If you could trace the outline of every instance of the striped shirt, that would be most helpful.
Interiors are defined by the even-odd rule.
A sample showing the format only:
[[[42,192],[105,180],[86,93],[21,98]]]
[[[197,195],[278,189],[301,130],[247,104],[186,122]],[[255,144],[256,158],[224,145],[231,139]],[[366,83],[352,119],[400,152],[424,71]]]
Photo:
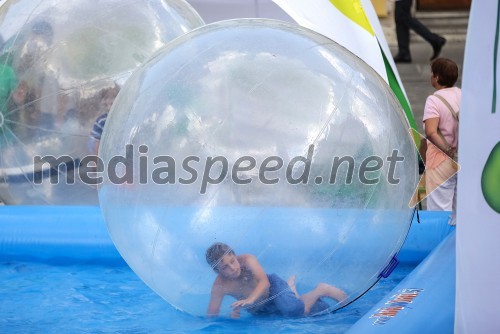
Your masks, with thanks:
[[[108,115],[108,113],[105,113],[97,118],[93,126],[92,130],[90,134],[90,137],[97,140],[100,140],[102,135],[103,129],[105,125],[106,120]]]

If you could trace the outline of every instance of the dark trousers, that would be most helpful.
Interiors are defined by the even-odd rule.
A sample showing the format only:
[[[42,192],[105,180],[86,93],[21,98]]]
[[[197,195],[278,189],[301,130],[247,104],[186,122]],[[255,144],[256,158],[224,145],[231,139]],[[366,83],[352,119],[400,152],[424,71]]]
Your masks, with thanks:
[[[399,55],[404,56],[410,56],[409,41],[410,43],[410,28],[433,46],[439,44],[440,36],[433,33],[417,19],[411,16],[412,0],[400,0],[395,2],[395,18],[397,39],[398,43]]]

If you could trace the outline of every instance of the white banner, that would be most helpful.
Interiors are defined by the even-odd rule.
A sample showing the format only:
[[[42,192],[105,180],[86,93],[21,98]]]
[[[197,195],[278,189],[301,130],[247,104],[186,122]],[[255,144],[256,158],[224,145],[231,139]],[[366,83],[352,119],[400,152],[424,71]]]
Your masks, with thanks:
[[[500,11],[498,1],[473,1],[469,21],[462,83],[462,101],[460,115],[459,154],[459,163],[462,168],[458,175],[457,232],[457,289],[456,294],[455,333],[500,333],[500,102],[500,92],[499,21]]]

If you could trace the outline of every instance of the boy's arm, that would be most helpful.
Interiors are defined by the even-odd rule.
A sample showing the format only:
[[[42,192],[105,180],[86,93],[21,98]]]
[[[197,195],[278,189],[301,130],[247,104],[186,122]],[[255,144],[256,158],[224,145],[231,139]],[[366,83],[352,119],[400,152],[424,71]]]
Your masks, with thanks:
[[[246,299],[239,300],[235,302],[231,305],[233,308],[237,308],[252,304],[254,303],[269,289],[270,285],[269,281],[265,272],[255,256],[251,255],[247,255],[245,260],[247,268],[251,271],[253,276],[257,282],[257,284],[255,288]]]
[[[222,302],[224,295],[223,289],[218,279],[217,278],[212,287],[210,300],[209,303],[207,312],[207,316],[216,316],[219,314],[220,306]]]

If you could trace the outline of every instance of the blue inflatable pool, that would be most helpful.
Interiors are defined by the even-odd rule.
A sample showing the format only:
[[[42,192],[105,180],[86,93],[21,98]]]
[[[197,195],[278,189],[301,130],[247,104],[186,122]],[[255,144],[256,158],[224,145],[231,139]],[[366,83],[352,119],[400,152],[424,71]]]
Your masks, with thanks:
[[[428,317],[435,312],[431,307],[441,307],[441,320],[433,319],[441,324],[441,329],[448,329],[453,320],[449,312],[444,312],[437,300],[448,303],[448,309],[453,308],[453,300],[449,293],[437,295],[437,291],[454,291],[454,246],[453,234],[447,237],[453,229],[446,224],[448,213],[420,212],[420,224],[415,218],[405,244],[397,256],[401,263],[388,278],[382,279],[369,291],[355,302],[336,312],[316,319],[245,318],[240,320],[199,318],[188,315],[174,309],[143,284],[120,257],[108,235],[98,207],[20,207],[0,206],[0,273],[2,302],[0,308],[0,332],[73,332],[92,333],[99,332],[162,333],[166,331],[179,332],[197,332],[232,333],[236,331],[256,333],[344,333],[348,331],[355,333],[368,333],[373,330],[386,333],[399,332],[409,333],[408,326],[416,329],[429,322]],[[435,248],[432,256],[421,262]],[[442,282],[448,282],[445,290]],[[445,239],[444,243],[436,248]]]

